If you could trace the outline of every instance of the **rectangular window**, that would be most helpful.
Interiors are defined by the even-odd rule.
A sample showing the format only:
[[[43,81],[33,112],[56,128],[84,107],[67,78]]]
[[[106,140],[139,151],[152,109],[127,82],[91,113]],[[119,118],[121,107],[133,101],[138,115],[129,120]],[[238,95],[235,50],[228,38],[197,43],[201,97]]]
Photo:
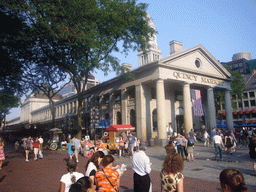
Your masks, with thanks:
[[[242,102],[240,101],[237,103],[239,104],[239,108],[242,108]]]
[[[248,101],[244,101],[244,107],[249,107],[249,102]]]
[[[249,92],[249,94],[250,98],[254,98],[255,96],[255,95],[254,91],[253,91]]]
[[[250,104],[251,106],[255,106],[255,100],[250,100]]]
[[[243,96],[246,100],[248,97],[247,92],[244,92],[243,95]]]

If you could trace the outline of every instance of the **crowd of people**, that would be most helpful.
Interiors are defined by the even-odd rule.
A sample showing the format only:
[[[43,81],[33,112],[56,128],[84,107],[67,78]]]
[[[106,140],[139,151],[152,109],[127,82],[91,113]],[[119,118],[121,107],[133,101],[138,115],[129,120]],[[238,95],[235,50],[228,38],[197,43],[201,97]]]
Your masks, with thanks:
[[[68,138],[67,148],[68,150],[67,173],[62,176],[60,180],[60,192],[77,191],[84,191],[91,192],[96,191],[100,192],[107,191],[118,191],[120,186],[120,165],[113,166],[115,158],[111,155],[106,155],[103,151],[103,144],[100,139],[95,142],[87,137],[82,138],[80,141],[75,135],[73,139]],[[161,191],[174,191],[183,192],[184,175],[182,173],[184,166],[184,161],[194,161],[194,155],[193,155],[195,144],[198,140],[198,136],[192,128],[189,133],[185,135],[179,134],[175,135],[171,130],[168,134],[168,143],[165,147],[166,151],[166,156],[162,165],[162,170],[160,171],[161,185]],[[139,139],[136,138],[134,134],[130,132],[129,134],[119,133],[119,145],[117,154],[118,158],[127,153],[132,161],[134,192],[145,192],[152,191],[152,183],[150,179],[151,165],[150,159],[146,153],[147,148],[145,143],[140,143]],[[236,148],[239,144],[247,144],[249,148],[249,154],[253,161],[253,168],[256,175],[256,131],[248,129],[246,138],[240,136],[241,131],[237,136],[234,131],[227,131],[214,128],[209,133],[205,130],[202,131],[202,138],[205,147],[215,146],[215,160],[219,154],[220,161],[222,158],[222,147],[227,153],[231,154],[235,152]],[[219,176],[221,189],[225,192],[242,191],[248,191],[242,174],[239,170],[233,169],[224,169]],[[26,157],[26,162],[29,162],[29,152],[34,151],[34,161],[42,157],[42,151],[43,139],[41,136],[33,139],[29,137],[22,142]],[[77,155],[85,149],[88,149],[88,160],[83,173],[77,172],[76,169],[79,162],[79,155]],[[5,161],[4,150],[4,142],[0,136],[0,170],[4,159]],[[20,144],[15,143],[15,151]],[[245,131],[243,128],[243,135]]]

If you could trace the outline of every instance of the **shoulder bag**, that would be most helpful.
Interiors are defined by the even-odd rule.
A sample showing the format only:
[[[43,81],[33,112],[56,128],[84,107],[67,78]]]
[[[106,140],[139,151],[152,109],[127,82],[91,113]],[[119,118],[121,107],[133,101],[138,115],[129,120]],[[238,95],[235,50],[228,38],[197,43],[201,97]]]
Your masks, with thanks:
[[[115,190],[115,191],[119,192],[117,190],[110,181],[106,174],[105,173],[103,168],[102,170],[105,176],[111,185]]]

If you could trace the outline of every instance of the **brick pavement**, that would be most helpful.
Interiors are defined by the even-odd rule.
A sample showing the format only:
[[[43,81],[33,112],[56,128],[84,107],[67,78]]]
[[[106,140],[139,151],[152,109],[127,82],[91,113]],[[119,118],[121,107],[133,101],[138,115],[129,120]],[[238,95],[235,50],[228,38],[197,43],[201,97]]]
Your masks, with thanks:
[[[59,185],[59,181],[62,175],[66,173],[65,166],[65,160],[68,158],[67,151],[44,151],[44,158],[34,162],[32,155],[29,163],[25,163],[25,158],[24,153],[7,153],[7,157],[2,170],[0,170],[0,192],[11,192],[15,191],[20,192],[31,192],[35,191],[46,192],[54,192],[58,191]],[[218,176],[215,172],[219,173],[219,170],[226,167],[229,162],[228,157],[224,156],[226,162],[216,162],[211,160],[207,161],[208,156],[212,158],[212,149],[205,149],[197,143],[195,154],[196,160],[191,163],[185,162],[185,168],[184,172],[185,177],[184,184],[184,191],[220,191],[220,188],[218,180]],[[160,191],[160,184],[159,169],[161,169],[161,165],[164,157],[164,150],[160,147],[153,147],[146,150],[153,164],[152,167],[151,178],[153,185],[153,191],[157,192]],[[121,183],[120,192],[131,192],[133,188],[132,175],[133,175],[130,163],[130,159],[121,157],[123,158],[116,158],[116,163],[120,164],[124,163],[128,165],[128,169],[121,178]],[[251,167],[244,167],[243,172],[250,182],[248,184],[250,191],[256,191],[255,184],[255,176],[251,176],[249,175]],[[84,173],[84,168],[87,161],[87,158],[80,156],[78,167],[78,172]],[[232,165],[238,167],[248,166],[250,162],[246,162],[246,157],[243,162]],[[238,154],[240,160],[243,161],[243,156]],[[212,175],[213,178],[209,179],[206,175]],[[205,150],[208,150],[209,155]],[[200,176],[197,175],[198,172]]]

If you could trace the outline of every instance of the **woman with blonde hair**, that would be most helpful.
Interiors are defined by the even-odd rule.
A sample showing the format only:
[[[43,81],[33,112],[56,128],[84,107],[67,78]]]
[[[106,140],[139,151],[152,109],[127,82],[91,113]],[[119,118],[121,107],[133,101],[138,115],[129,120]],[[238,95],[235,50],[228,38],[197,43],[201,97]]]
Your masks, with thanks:
[[[223,192],[244,192],[248,190],[248,189],[245,182],[244,178],[242,174],[239,170],[235,169],[225,169],[220,173],[219,177],[221,188]]]
[[[161,191],[163,192],[167,191],[170,192],[175,191],[179,192],[183,192],[183,181],[184,177],[182,173],[180,172],[183,170],[184,166],[182,157],[177,153],[169,153],[165,159],[163,165],[163,169],[162,169],[160,174],[161,178]]]

